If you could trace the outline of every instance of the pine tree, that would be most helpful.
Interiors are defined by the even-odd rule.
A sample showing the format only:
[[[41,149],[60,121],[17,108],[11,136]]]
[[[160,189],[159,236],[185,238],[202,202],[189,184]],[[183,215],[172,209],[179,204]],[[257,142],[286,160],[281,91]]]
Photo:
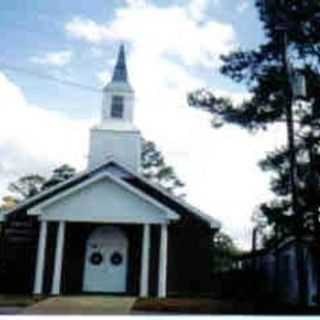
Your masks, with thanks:
[[[266,40],[258,49],[248,51],[238,50],[222,57],[223,65],[221,69],[222,74],[239,83],[245,83],[251,96],[238,106],[226,98],[217,97],[210,91],[202,89],[196,91],[187,96],[190,106],[201,108],[212,114],[212,122],[215,127],[220,127],[226,124],[235,124],[253,133],[262,130],[271,130],[274,123],[285,123],[287,117],[286,108],[287,102],[293,98],[291,88],[292,80],[284,69],[283,60],[283,28],[286,28],[288,48],[291,63],[290,68],[297,69],[304,74],[306,80],[308,101],[296,104],[293,109],[293,120],[295,124],[295,137],[297,166],[296,171],[298,200],[299,210],[306,213],[304,224],[305,230],[315,229],[318,212],[317,208],[320,204],[314,195],[319,193],[319,154],[318,150],[320,138],[320,109],[318,108],[320,101],[319,91],[320,87],[319,65],[320,59],[320,36],[318,31],[320,27],[320,1],[286,0],[282,1],[268,0],[257,0],[256,4],[265,32]],[[290,166],[287,148],[285,146],[280,150],[276,150],[268,155],[266,159],[259,164],[263,170],[273,172],[275,176],[270,184],[277,198],[270,203],[261,205],[262,212],[267,215],[270,224],[279,226],[281,230],[287,229],[285,233],[294,232],[295,218],[292,214],[292,204],[289,196],[290,192],[289,173]]]
[[[160,152],[154,142],[145,140],[143,140],[142,149],[141,161],[142,171],[143,176],[148,179],[152,182],[157,184],[161,186],[169,192],[179,196],[184,196],[180,191],[184,186],[184,184],[177,176],[173,168],[166,164],[163,154]]]
[[[273,124],[281,122],[287,124],[288,140],[288,148],[284,147],[270,154],[261,164],[263,169],[271,171],[276,174],[271,183],[271,187],[275,194],[275,200],[270,203],[261,204],[260,210],[274,229],[272,233],[278,241],[281,236],[289,234],[295,234],[299,240],[303,234],[313,229],[315,238],[319,240],[319,178],[319,169],[318,162],[319,156],[320,130],[319,93],[320,83],[319,73],[320,51],[320,2],[316,0],[256,0],[256,4],[266,37],[265,41],[255,50],[246,51],[238,50],[222,57],[223,65],[220,72],[236,82],[246,84],[251,97],[239,105],[233,104],[230,100],[216,97],[213,93],[206,90],[199,90],[190,94],[188,98],[190,105],[204,109],[213,115],[213,125],[218,128],[225,124],[235,124],[252,132],[260,130],[270,130]],[[305,303],[305,279],[303,257],[303,253],[298,240],[296,247],[296,258],[297,264],[299,301],[301,305]],[[296,104],[292,107],[295,96],[294,86],[298,69],[304,75],[307,85],[307,102]]]
[[[49,188],[73,177],[76,173],[76,169],[72,167],[67,164],[64,164],[53,170],[51,177],[43,184],[42,189],[43,190]]]

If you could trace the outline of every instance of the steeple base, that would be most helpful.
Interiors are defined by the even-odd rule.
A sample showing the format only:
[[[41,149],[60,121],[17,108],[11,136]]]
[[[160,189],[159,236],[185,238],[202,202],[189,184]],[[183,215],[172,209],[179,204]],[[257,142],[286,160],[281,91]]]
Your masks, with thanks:
[[[90,147],[89,154],[88,169],[91,169],[102,164],[111,156],[118,160],[132,170],[138,173],[140,169],[141,153],[141,136],[139,131],[130,124],[126,126],[121,125],[121,127],[116,125],[107,128],[102,125],[93,127],[90,131]]]

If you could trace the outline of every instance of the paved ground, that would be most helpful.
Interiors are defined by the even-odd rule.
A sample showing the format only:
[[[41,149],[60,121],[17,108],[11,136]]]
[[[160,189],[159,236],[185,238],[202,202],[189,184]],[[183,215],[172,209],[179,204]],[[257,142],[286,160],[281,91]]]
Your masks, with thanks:
[[[124,315],[128,314],[139,315],[175,315],[188,314],[237,315],[305,315],[320,315],[320,308],[308,308],[300,309],[294,306],[274,305],[263,305],[252,302],[224,300],[207,299],[203,298],[168,298],[164,299],[148,298],[139,298],[131,297],[82,295],[80,296],[72,296],[52,297],[41,300],[28,297],[3,297],[0,300],[0,315],[6,314],[49,315]]]
[[[27,314],[62,315],[60,314],[69,315],[87,315],[120,314],[129,314],[135,302],[136,298],[126,297],[118,297],[86,296],[73,296],[68,297],[64,296],[65,297],[51,297],[24,309],[20,314]]]
[[[0,315],[14,315],[19,314],[24,307],[0,307]]]

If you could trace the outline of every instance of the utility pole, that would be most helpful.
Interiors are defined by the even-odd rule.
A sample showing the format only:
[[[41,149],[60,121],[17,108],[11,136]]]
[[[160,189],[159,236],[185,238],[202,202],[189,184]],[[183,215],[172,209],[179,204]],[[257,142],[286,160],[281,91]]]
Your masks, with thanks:
[[[298,199],[296,175],[297,169],[296,154],[294,137],[295,137],[294,131],[293,112],[293,102],[294,94],[292,85],[295,80],[295,76],[290,64],[288,56],[288,26],[284,18],[278,27],[278,29],[282,34],[282,53],[281,55],[283,67],[283,71],[287,79],[284,91],[285,103],[287,133],[289,162],[289,174],[291,193],[293,217],[295,221],[295,226],[296,244],[295,249],[298,289],[298,301],[300,305],[304,305],[306,297],[305,283],[304,260],[302,244],[303,225],[304,221],[303,216],[303,212],[299,206]],[[281,1],[282,10],[285,6],[285,1]]]
[[[288,54],[287,49],[288,45],[287,40],[288,42],[287,30],[283,28],[282,64],[283,62],[284,73],[287,77],[288,81],[286,82],[285,93],[285,102],[287,134],[288,143],[289,167],[289,175],[291,192],[292,206],[292,210],[295,221],[296,245],[295,249],[296,255],[296,263],[298,286],[298,296],[299,304],[304,305],[305,298],[304,279],[304,271],[303,250],[301,243],[303,224],[303,212],[299,208],[297,191],[296,174],[297,165],[296,158],[296,154],[294,138],[293,107],[292,109],[293,99],[293,94],[291,84],[289,79],[292,75],[288,60]]]
[[[317,172],[316,161],[316,154],[317,152],[315,146],[315,142],[318,137],[315,137],[314,132],[315,120],[315,105],[313,100],[311,108],[311,118],[310,131],[308,144],[309,166],[309,173],[307,181],[309,188],[309,200],[311,204],[310,209],[312,215],[313,225],[314,230],[313,231],[315,243],[319,245],[320,237],[320,233],[319,216],[318,205],[319,181],[319,177]],[[318,277],[317,282],[317,301],[319,301],[320,293],[320,280]],[[320,272],[320,261],[317,259],[315,262],[316,272]]]

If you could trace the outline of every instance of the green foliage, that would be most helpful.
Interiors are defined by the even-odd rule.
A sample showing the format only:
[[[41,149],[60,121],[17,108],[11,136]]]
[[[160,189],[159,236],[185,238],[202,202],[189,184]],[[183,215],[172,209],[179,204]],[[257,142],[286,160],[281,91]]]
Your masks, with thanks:
[[[76,169],[66,164],[63,165],[53,170],[53,172],[50,178],[43,184],[42,188],[43,190],[51,187],[64,181],[69,179],[75,175],[76,173]]]
[[[179,191],[184,187],[184,183],[179,179],[174,171],[173,167],[167,165],[163,156],[161,152],[157,148],[154,142],[143,140],[142,149],[141,160],[142,172],[144,177],[155,183],[160,185],[170,192],[176,195],[183,196]]]
[[[37,174],[27,175],[20,178],[16,181],[9,184],[8,189],[13,195],[3,197],[2,202],[1,209],[9,209],[15,206],[19,202],[27,198],[31,197],[44,190],[68,179],[75,175],[76,171],[74,168],[66,164],[54,169],[51,175],[48,179],[44,177]]]
[[[0,207],[0,213],[2,210],[6,210],[12,208],[16,205],[17,205],[19,201],[13,196],[9,195],[8,196],[4,196],[2,200],[2,205]]]
[[[27,175],[20,178],[16,181],[9,184],[8,189],[20,200],[33,196],[41,191],[43,185],[46,179],[43,177],[37,174],[30,174],[32,175]]]
[[[291,79],[284,68],[284,46],[285,42],[284,30],[286,30],[289,57],[291,62],[288,67],[297,69],[304,74],[307,85],[307,101],[295,104],[293,108],[293,119],[295,123],[295,137],[297,164],[296,178],[297,182],[299,211],[304,213],[304,229],[308,232],[316,229],[318,222],[318,209],[320,205],[319,197],[320,151],[320,75],[319,71],[320,53],[320,0],[256,0],[256,5],[266,36],[266,41],[256,49],[247,51],[238,50],[222,57],[221,73],[235,81],[247,86],[249,93],[248,99],[237,105],[228,99],[217,97],[209,90],[201,89],[189,94],[188,101],[191,106],[202,109],[212,114],[212,122],[215,127],[220,127],[226,124],[233,124],[254,133],[259,130],[271,130],[274,123],[284,123],[286,119],[286,107],[287,99],[291,99],[292,95],[290,83]],[[274,230],[269,233],[272,237],[278,232],[281,236],[295,232],[295,219],[292,215],[290,196],[288,151],[285,146],[270,153],[259,163],[262,170],[272,173],[271,188],[275,195],[275,200],[269,203],[261,204],[260,209],[261,215],[266,217],[267,226],[272,226]]]
[[[213,264],[214,268],[213,272],[221,272],[230,270],[235,257],[241,253],[239,249],[235,245],[231,237],[225,233],[220,231],[214,236],[213,259],[214,259]]]

